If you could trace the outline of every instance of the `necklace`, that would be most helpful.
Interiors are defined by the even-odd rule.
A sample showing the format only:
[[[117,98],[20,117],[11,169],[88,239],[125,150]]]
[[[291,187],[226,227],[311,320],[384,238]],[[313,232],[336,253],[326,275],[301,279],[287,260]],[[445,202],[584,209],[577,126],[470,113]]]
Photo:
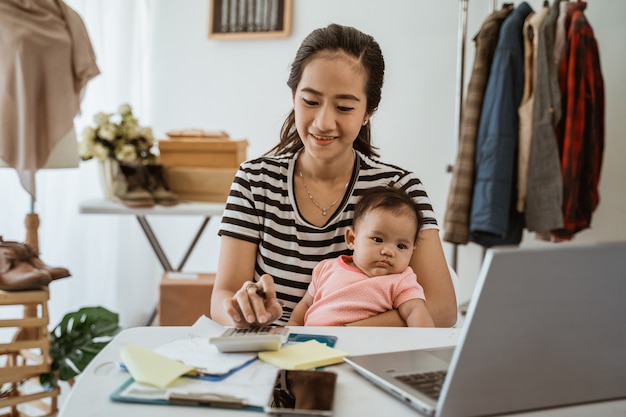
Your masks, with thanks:
[[[328,210],[330,210],[339,200],[343,195],[343,193],[332,202],[329,206],[324,208],[319,205],[319,204],[314,198],[310,192],[307,186],[303,177],[302,171],[300,169],[299,174],[306,193],[309,198],[314,205],[320,210],[321,210],[323,216],[327,216]],[[344,189],[349,185],[349,181],[345,184]]]

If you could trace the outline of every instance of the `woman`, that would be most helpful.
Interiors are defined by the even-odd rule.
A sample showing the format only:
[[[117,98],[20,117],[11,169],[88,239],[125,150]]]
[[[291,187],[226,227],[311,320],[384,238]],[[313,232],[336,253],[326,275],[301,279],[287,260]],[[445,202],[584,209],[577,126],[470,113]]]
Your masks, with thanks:
[[[250,326],[287,322],[292,310],[305,293],[311,278],[312,269],[322,260],[350,253],[344,240],[345,229],[352,224],[355,203],[365,190],[377,186],[390,186],[401,189],[410,195],[422,211],[424,225],[419,234],[418,247],[410,262],[426,295],[426,305],[436,326],[452,326],[456,320],[456,300],[431,204],[420,180],[410,172],[374,159],[378,155],[371,144],[369,122],[380,101],[384,72],[384,60],[378,44],[373,38],[353,28],[334,24],[314,31],[304,39],[296,55],[287,84],[291,88],[294,107],[283,125],[280,142],[268,155],[242,164],[233,183],[220,229],[221,248],[211,306],[212,319],[225,325]],[[351,324],[373,326],[401,326],[406,325],[395,309]]]

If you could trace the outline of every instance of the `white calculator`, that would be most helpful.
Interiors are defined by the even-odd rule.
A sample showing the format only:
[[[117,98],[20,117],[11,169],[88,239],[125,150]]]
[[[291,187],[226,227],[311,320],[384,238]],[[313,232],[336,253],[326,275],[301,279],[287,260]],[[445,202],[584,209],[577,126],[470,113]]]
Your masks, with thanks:
[[[254,352],[272,350],[277,350],[287,341],[289,333],[288,329],[282,326],[260,326],[262,327],[238,328],[229,328],[219,336],[209,338],[209,342],[215,345],[220,352]]]

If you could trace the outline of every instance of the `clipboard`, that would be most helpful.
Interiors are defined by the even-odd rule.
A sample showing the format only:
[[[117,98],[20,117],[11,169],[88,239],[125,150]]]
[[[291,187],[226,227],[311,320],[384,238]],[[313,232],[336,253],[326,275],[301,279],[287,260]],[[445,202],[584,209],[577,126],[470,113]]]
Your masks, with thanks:
[[[151,399],[147,398],[126,396],[123,393],[135,382],[131,377],[110,395],[110,400],[116,402],[161,405],[192,406],[198,406],[220,408],[234,408],[259,412],[263,411],[263,407],[253,406],[247,405],[243,399],[232,396],[227,396],[216,394],[200,394],[194,395],[186,394],[170,395],[168,399],[156,398]]]

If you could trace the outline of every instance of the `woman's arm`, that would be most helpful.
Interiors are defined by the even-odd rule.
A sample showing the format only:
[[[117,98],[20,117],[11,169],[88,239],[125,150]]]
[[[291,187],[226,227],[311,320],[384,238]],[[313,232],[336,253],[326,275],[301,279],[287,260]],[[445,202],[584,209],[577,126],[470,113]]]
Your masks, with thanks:
[[[263,275],[256,286],[264,292],[265,299],[258,295],[255,288],[247,288],[253,279],[258,246],[253,243],[227,236],[221,236],[220,252],[216,277],[211,299],[211,319],[223,325],[233,325],[241,327],[271,323],[282,315],[282,308],[277,300],[273,279],[268,275]]]
[[[416,274],[418,281],[423,288],[426,300],[426,306],[433,320],[436,327],[452,327],[457,321],[457,305],[455,292],[447,262],[445,258],[438,230],[434,229],[420,231],[415,251],[411,259],[410,265]]]

